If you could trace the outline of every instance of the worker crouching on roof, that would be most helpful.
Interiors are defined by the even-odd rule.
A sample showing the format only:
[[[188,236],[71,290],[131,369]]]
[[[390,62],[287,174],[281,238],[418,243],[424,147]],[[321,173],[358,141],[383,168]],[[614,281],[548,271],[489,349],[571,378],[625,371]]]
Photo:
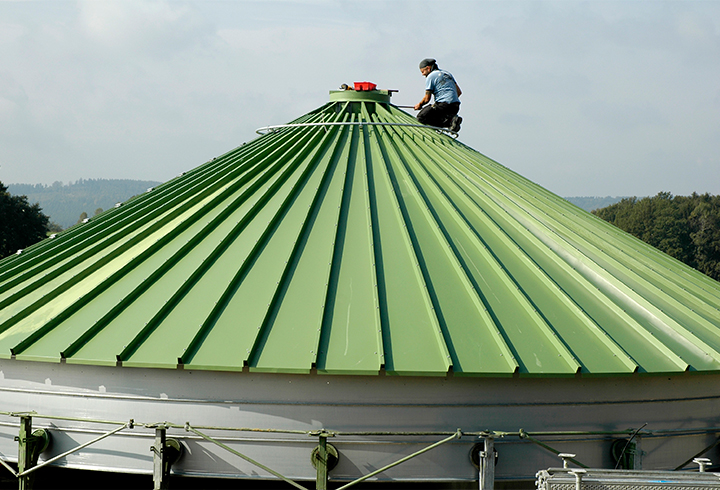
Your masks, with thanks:
[[[463,93],[451,73],[439,69],[435,59],[428,58],[421,61],[419,67],[422,74],[426,79],[426,90],[423,99],[413,108],[420,111],[417,115],[418,121],[422,124],[449,129],[454,132],[459,132],[462,119],[458,114],[460,106],[459,96]],[[427,105],[433,96],[435,100],[432,105]]]

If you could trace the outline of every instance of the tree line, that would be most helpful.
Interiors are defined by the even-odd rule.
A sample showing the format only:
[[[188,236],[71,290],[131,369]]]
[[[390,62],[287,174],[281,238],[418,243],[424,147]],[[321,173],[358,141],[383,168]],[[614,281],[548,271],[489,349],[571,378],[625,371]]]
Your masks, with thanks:
[[[0,258],[6,257],[39,241],[46,237],[49,227],[49,217],[43,214],[38,203],[29,204],[27,196],[11,195],[4,184],[0,181]]]
[[[150,187],[155,187],[160,182],[122,179],[81,179],[64,185],[60,182],[56,182],[51,185],[37,184],[13,184],[5,185],[0,181],[0,258],[6,257],[39,241],[52,232],[58,232],[81,221],[88,216],[88,212],[94,210],[95,215],[114,206],[118,202],[123,202],[135,195],[143,193]]]
[[[720,280],[720,195],[702,194],[694,193],[690,196],[674,196],[668,192],[661,192],[655,196],[639,199],[635,197],[623,199],[618,203],[592,211],[592,213],[716,280]]]

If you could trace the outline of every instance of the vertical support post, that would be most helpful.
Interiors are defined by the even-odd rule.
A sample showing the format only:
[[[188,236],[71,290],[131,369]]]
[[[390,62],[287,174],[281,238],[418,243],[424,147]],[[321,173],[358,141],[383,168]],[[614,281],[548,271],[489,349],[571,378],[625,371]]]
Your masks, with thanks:
[[[50,434],[43,429],[39,429],[33,432],[32,427],[32,417],[29,415],[20,415],[20,422],[19,435],[15,439],[18,443],[18,474],[23,476],[18,476],[18,485],[20,490],[29,490],[32,488],[35,474],[34,472],[28,475],[22,475],[22,473],[34,467],[37,463],[40,453],[47,449],[50,442]]]
[[[166,444],[166,429],[165,425],[159,425],[156,427],[155,440],[155,444],[150,448],[153,452],[153,474],[154,490],[163,490],[169,488],[169,478],[167,478],[165,469],[167,465]]]
[[[32,416],[20,416],[20,425],[18,441],[18,473],[21,473],[33,466],[32,459]],[[28,475],[18,477],[18,486],[19,490],[31,490],[33,475]]]
[[[484,437],[484,449],[480,454],[479,474],[480,490],[493,490],[494,486],[495,461],[494,440],[492,436],[489,435]]]
[[[632,469],[637,470],[642,470],[643,465],[642,464],[643,455],[642,446],[642,439],[640,435],[641,434],[637,434],[634,440],[635,442],[634,447],[632,451],[633,458],[632,465]]]
[[[582,490],[583,488],[582,482],[582,478],[586,471],[587,470],[581,469],[572,469],[571,472],[575,477],[575,490]]]
[[[164,490],[169,489],[169,478],[172,466],[181,457],[183,450],[181,445],[176,439],[168,438],[166,433],[168,427],[167,423],[164,423],[155,425],[156,432],[155,437],[155,444],[150,448],[153,453],[153,474],[154,490]]]
[[[327,440],[328,434],[324,431],[319,432],[319,443],[317,451],[316,468],[316,490],[327,490],[328,470],[328,459]]]

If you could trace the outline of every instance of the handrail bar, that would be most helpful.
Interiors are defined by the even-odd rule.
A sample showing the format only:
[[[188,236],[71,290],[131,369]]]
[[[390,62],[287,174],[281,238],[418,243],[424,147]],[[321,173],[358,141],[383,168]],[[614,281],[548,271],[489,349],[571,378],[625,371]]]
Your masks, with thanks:
[[[426,128],[441,132],[457,139],[458,133],[445,128],[421,124],[407,123],[375,122],[354,122],[348,121],[346,122],[325,122],[303,123],[286,124],[267,126],[256,129],[256,134],[264,135],[273,132],[277,129],[292,127],[311,127],[334,126],[394,126],[409,127]]]

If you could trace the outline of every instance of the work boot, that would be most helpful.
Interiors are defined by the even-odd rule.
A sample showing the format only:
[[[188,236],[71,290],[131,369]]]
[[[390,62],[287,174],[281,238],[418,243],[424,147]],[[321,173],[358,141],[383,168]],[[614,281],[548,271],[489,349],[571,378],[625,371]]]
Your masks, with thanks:
[[[455,133],[459,132],[463,118],[457,115],[453,117],[452,122],[450,126],[450,131]]]

